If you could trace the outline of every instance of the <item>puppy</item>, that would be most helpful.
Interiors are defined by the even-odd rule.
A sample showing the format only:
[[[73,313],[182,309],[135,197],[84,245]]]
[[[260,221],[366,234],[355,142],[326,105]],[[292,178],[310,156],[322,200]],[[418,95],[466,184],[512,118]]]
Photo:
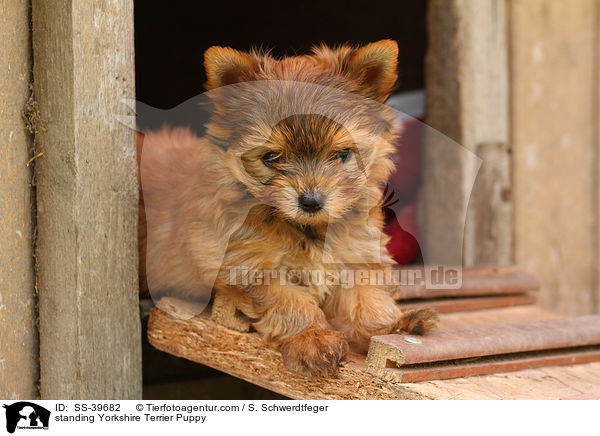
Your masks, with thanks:
[[[288,281],[284,271],[302,271],[330,276],[345,270],[379,273],[395,264],[385,248],[389,238],[383,233],[382,192],[392,168],[393,139],[397,132],[392,109],[382,104],[388,98],[397,78],[397,43],[385,39],[362,47],[315,47],[310,55],[276,59],[268,54],[212,46],[205,54],[208,96],[214,106],[205,137],[199,138],[186,129],[176,128],[147,133],[139,146],[141,191],[140,254],[141,281],[155,296],[162,293],[188,299],[207,300],[214,289],[230,294],[240,311],[252,319],[254,328],[281,353],[287,367],[311,376],[335,372],[349,347],[365,352],[370,336],[402,331],[417,334],[427,333],[436,323],[436,313],[428,309],[402,313],[391,296],[391,285],[362,280],[345,287],[335,280],[310,280],[307,273]],[[239,270],[262,280],[235,280]],[[267,280],[264,271],[279,272]]]

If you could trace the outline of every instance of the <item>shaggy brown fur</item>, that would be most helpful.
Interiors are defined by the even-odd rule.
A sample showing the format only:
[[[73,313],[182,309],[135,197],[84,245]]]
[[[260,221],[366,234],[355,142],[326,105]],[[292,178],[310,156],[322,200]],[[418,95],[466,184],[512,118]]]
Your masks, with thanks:
[[[312,55],[275,59],[266,54],[239,52],[230,48],[212,47],[204,54],[209,93],[215,109],[204,138],[196,137],[186,129],[164,129],[146,134],[139,148],[143,200],[140,227],[140,253],[142,280],[154,294],[160,292],[191,299],[208,299],[213,288],[231,294],[242,312],[254,320],[254,328],[281,351],[286,366],[310,375],[334,373],[349,346],[364,351],[371,335],[403,331],[422,334],[434,327],[436,316],[431,309],[401,313],[385,286],[359,284],[350,288],[309,282],[231,283],[228,267],[243,266],[250,271],[281,268],[320,271],[346,267],[381,270],[394,262],[387,253],[381,208],[382,189],[392,169],[393,138],[396,133],[393,113],[384,103],[396,82],[397,44],[386,39],[363,47],[315,48]]]

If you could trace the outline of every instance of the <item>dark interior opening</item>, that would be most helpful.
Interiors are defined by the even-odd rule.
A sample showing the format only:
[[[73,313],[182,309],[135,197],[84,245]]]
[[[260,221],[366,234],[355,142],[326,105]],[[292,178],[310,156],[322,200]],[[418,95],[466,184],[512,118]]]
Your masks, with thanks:
[[[399,45],[399,91],[403,91],[423,88],[423,67],[427,38],[425,20],[426,0],[381,0],[374,4],[333,0],[327,2],[311,0],[297,3],[274,1],[233,3],[221,1],[200,2],[196,1],[172,1],[144,0],[135,2],[135,50],[137,99],[145,104],[162,109],[171,108],[201,93],[206,79],[203,66],[203,53],[207,48],[216,45],[245,50],[255,47],[271,48],[274,55],[279,56],[307,53],[316,43],[338,44],[342,43],[363,44],[383,39],[395,39]]]

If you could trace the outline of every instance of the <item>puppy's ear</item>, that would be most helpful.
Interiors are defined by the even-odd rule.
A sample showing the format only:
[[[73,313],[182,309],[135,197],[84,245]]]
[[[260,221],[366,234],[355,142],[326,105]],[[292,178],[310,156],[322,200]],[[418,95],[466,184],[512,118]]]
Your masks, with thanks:
[[[315,56],[330,63],[335,73],[351,78],[356,81],[359,87],[358,92],[368,97],[383,102],[389,97],[397,79],[397,68],[398,46],[396,42],[391,40],[381,40],[356,49],[345,45],[334,48],[330,48],[324,45],[314,47],[313,52]]]
[[[252,77],[255,65],[255,61],[250,55],[228,47],[224,47],[212,46],[204,53],[204,62],[207,78],[205,86],[207,90],[245,81],[252,80]]]
[[[357,50],[349,60],[351,74],[355,76],[371,96],[381,102],[385,101],[389,96],[394,86],[397,79],[397,69],[398,47],[397,43],[392,40],[382,40],[367,45]]]

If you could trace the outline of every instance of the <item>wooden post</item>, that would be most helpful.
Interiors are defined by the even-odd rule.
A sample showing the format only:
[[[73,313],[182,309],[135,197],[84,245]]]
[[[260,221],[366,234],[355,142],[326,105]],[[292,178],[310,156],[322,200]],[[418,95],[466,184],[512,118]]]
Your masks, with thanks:
[[[31,78],[31,46],[28,3],[9,0],[0,0],[0,103],[0,294],[0,375],[0,398],[13,399],[37,398],[37,383],[39,371],[38,362],[38,345],[36,321],[37,314],[34,287],[32,234],[32,208],[31,169],[27,166],[32,146],[30,133],[26,131],[22,114],[30,94],[29,86]]]
[[[510,150],[506,142],[484,142],[477,145],[476,153],[482,162],[470,199],[469,210],[468,247],[466,264],[476,264],[505,265],[512,260],[512,218],[511,159]]]
[[[36,163],[38,222],[37,254],[39,290],[41,381],[41,396],[45,399],[132,399],[141,397],[141,338],[138,305],[137,254],[137,207],[138,195],[134,132],[118,122],[115,115],[124,115],[123,99],[134,98],[133,4],[131,0],[108,1],[32,0],[33,24],[34,82],[42,115],[47,121],[47,129],[38,144],[43,154]]]
[[[594,119],[596,120],[595,137],[595,167],[593,171],[594,175],[595,196],[595,233],[596,237],[595,246],[595,271],[594,284],[595,292],[593,296],[594,306],[594,313],[600,313],[600,2],[595,2],[595,9],[595,72],[593,77],[595,89]]]
[[[508,77],[505,4],[504,0],[477,2],[466,0],[430,0],[428,13],[429,47],[426,63],[427,124],[438,132],[430,131],[426,136],[424,176],[420,214],[425,261],[429,263],[462,263],[469,265],[480,263],[509,264],[511,260],[512,214],[510,208],[510,175],[508,135]],[[481,171],[472,191],[479,194],[467,210],[471,196],[472,182],[478,170],[472,155],[464,150],[482,155]],[[492,195],[485,202],[484,195]]]
[[[597,13],[598,2],[594,0],[578,0],[565,2],[533,1],[510,1],[511,95],[511,128],[513,156],[515,262],[541,279],[539,300],[542,305],[572,315],[591,313],[597,310],[597,282],[594,278],[599,263],[597,247],[598,215],[598,177],[596,133],[599,119],[594,110],[598,97],[595,84],[598,79],[598,65],[595,61],[598,48]]]

